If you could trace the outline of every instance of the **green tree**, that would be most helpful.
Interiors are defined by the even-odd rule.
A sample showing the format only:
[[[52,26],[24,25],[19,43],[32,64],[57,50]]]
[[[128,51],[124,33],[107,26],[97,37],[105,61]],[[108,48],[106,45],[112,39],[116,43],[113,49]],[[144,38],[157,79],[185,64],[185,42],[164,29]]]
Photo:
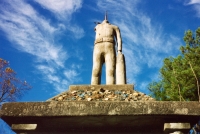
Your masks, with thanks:
[[[21,81],[20,79],[16,78],[16,74],[9,66],[8,68],[9,63],[7,61],[0,58],[0,107],[3,102],[11,102],[15,101],[23,96],[23,95],[27,90],[31,89],[31,86],[25,81]]]
[[[167,99],[165,93],[165,88],[164,90],[162,81],[157,82],[153,81],[155,82],[150,83],[148,87],[148,89],[152,92],[151,96],[153,97],[157,100],[161,101],[162,100],[166,100]]]
[[[151,96],[158,100],[175,101],[193,101],[200,100],[199,85],[200,81],[200,28],[198,28],[195,35],[194,36],[191,30],[186,31],[185,33],[184,40],[186,45],[180,47],[181,53],[181,54],[174,58],[174,57],[165,58],[163,62],[164,62],[163,66],[160,70],[160,75],[161,79],[157,82],[153,82],[148,85],[148,88],[151,92]]]

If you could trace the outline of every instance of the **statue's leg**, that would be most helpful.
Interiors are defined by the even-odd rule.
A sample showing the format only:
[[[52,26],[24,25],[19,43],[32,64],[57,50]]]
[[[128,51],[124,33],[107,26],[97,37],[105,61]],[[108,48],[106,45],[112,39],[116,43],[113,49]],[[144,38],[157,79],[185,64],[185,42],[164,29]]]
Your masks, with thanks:
[[[106,52],[105,56],[106,72],[106,84],[111,85],[111,84],[115,84],[115,75],[116,57],[114,45],[113,43],[106,42],[106,50],[105,48]]]
[[[99,85],[101,81],[101,70],[102,66],[101,53],[102,49],[101,48],[101,44],[97,44],[94,46],[93,57],[93,68],[92,72],[91,85]]]

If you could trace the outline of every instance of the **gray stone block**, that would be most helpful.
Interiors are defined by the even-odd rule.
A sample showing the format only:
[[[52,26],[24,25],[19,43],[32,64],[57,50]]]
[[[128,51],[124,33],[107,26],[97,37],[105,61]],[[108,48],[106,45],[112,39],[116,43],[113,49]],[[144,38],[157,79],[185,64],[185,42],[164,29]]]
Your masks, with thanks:
[[[200,115],[200,107],[199,102],[160,102],[156,101],[146,102],[123,102],[109,101],[105,102],[95,101],[52,101],[47,102],[30,102],[10,103],[6,103],[2,105],[1,112],[1,118],[11,126],[15,127],[15,132],[22,133],[32,134],[55,133],[60,133],[58,134],[67,133],[110,133],[164,133],[164,123],[190,123],[192,127],[194,124],[198,122]],[[25,129],[17,130],[17,125],[19,129],[20,124],[29,126],[32,124],[37,124],[35,129],[29,130]]]
[[[69,90],[71,91],[84,90],[97,90],[101,89],[108,90],[133,90],[134,88],[134,86],[130,84],[126,84],[124,85],[73,85],[69,86]]]

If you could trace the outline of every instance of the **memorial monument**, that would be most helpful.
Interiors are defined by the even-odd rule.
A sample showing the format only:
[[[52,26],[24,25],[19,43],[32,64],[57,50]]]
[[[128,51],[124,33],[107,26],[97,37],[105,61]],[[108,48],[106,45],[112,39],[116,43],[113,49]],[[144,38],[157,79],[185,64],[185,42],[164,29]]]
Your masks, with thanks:
[[[95,27],[96,33],[93,60],[93,68],[92,72],[91,85],[71,85],[68,90],[49,99],[45,102],[26,102],[4,103],[0,111],[0,116],[12,129],[14,131],[19,134],[44,134],[87,133],[105,133],[103,134],[113,133],[152,134],[173,133],[171,132],[182,133],[188,133],[192,126],[196,124],[200,117],[200,102],[172,102],[168,101],[164,102],[160,101],[156,101],[151,97],[143,93],[134,90],[134,86],[126,83],[125,59],[122,53],[122,41],[119,28],[116,26],[110,24],[107,19],[107,15],[106,14],[103,22]],[[101,69],[104,61],[106,65],[106,85],[100,85],[101,75]],[[115,48],[117,42],[117,57]]]
[[[106,65],[106,84],[109,85],[115,84],[115,70],[116,72],[116,80],[117,78],[116,84],[126,84],[126,79],[125,64],[124,57],[122,53],[122,41],[120,31],[118,27],[109,23],[109,21],[107,19],[107,14],[106,12],[104,21],[96,26],[95,28],[96,34],[94,45],[93,58],[93,66],[91,83],[92,85],[96,85],[100,84],[101,78],[101,72],[103,63],[107,64]],[[116,55],[115,44],[117,44],[117,50],[118,54],[117,59],[117,65],[116,62]]]

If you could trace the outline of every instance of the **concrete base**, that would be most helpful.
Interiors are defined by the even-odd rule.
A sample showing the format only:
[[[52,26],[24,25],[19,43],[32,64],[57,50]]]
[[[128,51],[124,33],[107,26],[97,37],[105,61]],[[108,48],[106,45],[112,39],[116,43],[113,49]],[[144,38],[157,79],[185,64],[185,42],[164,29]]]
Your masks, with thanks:
[[[69,133],[139,133],[158,133],[158,134],[167,132],[168,134],[170,128],[164,127],[164,123],[188,123],[192,126],[199,121],[200,113],[200,106],[199,102],[156,102],[158,101],[150,102],[110,102],[112,101],[104,102],[99,102],[95,101],[91,102],[84,101],[68,102],[67,101],[59,102],[39,102],[11,103],[7,103],[3,104],[1,112],[1,118],[11,126],[14,131],[18,133],[37,134],[47,134],[56,133],[60,134]],[[183,129],[179,128],[180,132]]]
[[[131,90],[131,92],[134,88],[134,85],[128,84],[123,84],[121,85],[70,85],[69,88],[70,91],[85,90],[97,90],[101,89],[108,90]]]

